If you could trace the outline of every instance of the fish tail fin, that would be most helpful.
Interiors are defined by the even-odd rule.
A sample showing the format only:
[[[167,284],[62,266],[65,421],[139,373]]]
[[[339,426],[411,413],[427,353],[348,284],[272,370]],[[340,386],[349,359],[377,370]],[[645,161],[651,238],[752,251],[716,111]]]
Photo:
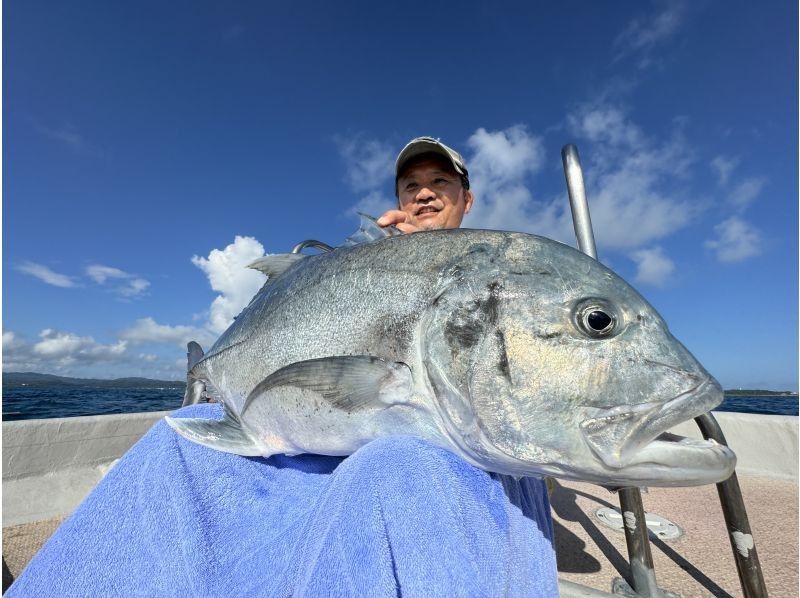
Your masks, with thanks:
[[[241,421],[226,404],[223,420],[212,420],[200,418],[177,418],[165,417],[166,422],[177,432],[186,439],[201,445],[225,452],[246,456],[266,456],[265,452],[259,444],[250,437],[243,427]]]
[[[192,373],[196,365],[201,361],[204,356],[203,348],[196,341],[190,341],[187,345],[187,374],[186,389],[182,406],[185,406],[199,403],[203,397],[203,394],[206,389],[205,382]]]
[[[198,343],[194,341],[190,341],[187,345],[187,371],[191,371],[194,366],[204,357],[204,352],[202,348]]]

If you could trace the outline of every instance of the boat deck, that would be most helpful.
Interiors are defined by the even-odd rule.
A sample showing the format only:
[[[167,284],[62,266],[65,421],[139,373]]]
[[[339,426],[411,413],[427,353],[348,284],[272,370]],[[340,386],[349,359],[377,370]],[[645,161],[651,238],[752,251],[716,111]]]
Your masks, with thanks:
[[[646,512],[659,515],[678,525],[685,533],[674,541],[652,538],[651,545],[658,585],[683,597],[718,596],[742,596],[741,590],[715,486],[674,489],[650,488],[642,497]],[[581,483],[555,481],[551,498],[554,517],[557,556],[560,578],[607,592],[611,591],[613,579],[626,576],[627,551],[623,532],[608,528],[593,515],[601,507],[619,507],[617,496],[598,486]],[[797,482],[738,475],[768,591],[771,596],[798,596],[798,487]],[[60,518],[3,528],[3,560],[11,576],[16,577],[64,519]],[[7,586],[5,566],[3,589]]]
[[[686,597],[715,596],[743,596],[715,485],[690,488],[651,488],[641,496],[645,511],[666,518],[683,530],[684,535],[674,540],[662,540],[651,535],[651,548],[658,587]],[[619,508],[619,497],[603,488],[588,484],[557,481],[551,496],[553,509],[559,574],[561,578],[607,592],[611,591],[613,579],[627,576],[627,551],[624,533],[610,528],[598,520],[594,512],[603,507]],[[798,486],[795,480],[779,480],[738,474],[738,478],[769,596],[798,596]]]

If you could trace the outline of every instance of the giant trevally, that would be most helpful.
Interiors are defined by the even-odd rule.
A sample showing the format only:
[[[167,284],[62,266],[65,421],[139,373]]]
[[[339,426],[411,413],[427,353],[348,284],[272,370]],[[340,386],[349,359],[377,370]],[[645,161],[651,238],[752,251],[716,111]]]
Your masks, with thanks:
[[[686,486],[722,481],[732,473],[736,457],[723,445],[664,434],[670,427],[715,408],[724,398],[719,384],[670,333],[663,319],[633,288],[601,263],[560,242],[521,233],[460,229],[393,236],[316,255],[289,254],[263,257],[253,265],[269,276],[265,285],[204,356],[198,346],[190,352],[189,395],[210,394],[225,404],[223,420],[166,418],[170,425],[187,439],[223,451],[244,455],[301,454],[348,455],[377,437],[411,434],[454,452],[473,465],[489,471],[517,476],[546,475],[616,485]]]

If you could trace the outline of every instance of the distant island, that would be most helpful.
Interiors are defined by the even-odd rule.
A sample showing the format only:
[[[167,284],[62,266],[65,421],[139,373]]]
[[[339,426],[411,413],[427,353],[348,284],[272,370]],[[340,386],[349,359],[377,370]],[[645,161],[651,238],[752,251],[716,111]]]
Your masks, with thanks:
[[[786,391],[775,391],[759,389],[728,389],[723,391],[725,395],[736,396],[797,396],[798,392]]]
[[[3,372],[2,377],[3,388],[28,387],[45,387],[50,388],[68,386],[84,386],[96,388],[168,388],[185,389],[185,381],[167,381],[136,377],[109,379],[76,378],[30,372]]]

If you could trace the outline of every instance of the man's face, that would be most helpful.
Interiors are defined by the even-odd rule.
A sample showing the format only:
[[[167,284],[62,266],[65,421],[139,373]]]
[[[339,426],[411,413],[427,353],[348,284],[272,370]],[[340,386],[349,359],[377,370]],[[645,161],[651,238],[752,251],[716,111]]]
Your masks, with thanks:
[[[412,164],[405,169],[397,181],[398,198],[400,210],[410,215],[413,224],[425,230],[458,228],[465,214],[471,209],[473,198],[471,191],[463,189],[460,176],[448,165],[442,161],[434,160],[423,160]]]

